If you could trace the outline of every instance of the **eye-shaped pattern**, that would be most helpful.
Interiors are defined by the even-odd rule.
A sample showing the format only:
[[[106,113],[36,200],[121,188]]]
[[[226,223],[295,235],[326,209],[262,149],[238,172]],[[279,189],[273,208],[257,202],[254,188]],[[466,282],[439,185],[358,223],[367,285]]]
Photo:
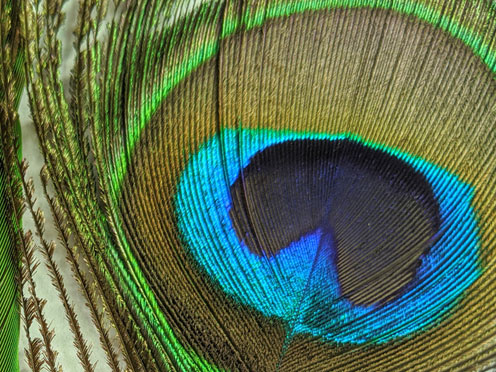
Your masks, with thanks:
[[[480,364],[493,355],[494,292],[494,235],[496,84],[493,34],[496,22],[491,4],[474,2],[270,1],[263,3],[206,3],[184,12],[177,22],[159,27],[160,14],[142,12],[143,19],[156,27],[154,36],[113,46],[124,68],[109,63],[109,71],[118,71],[126,83],[112,82],[112,75],[103,75],[111,89],[102,89],[102,148],[109,150],[107,162],[117,234],[123,246],[120,252],[109,249],[129,293],[136,297],[136,308],[159,353],[166,350],[182,369],[270,371],[411,370],[468,369],[481,354]]]
[[[337,342],[386,342],[422,329],[436,322],[454,306],[457,298],[469,287],[480,274],[477,261],[478,240],[476,218],[471,206],[472,189],[447,172],[423,160],[388,149],[369,150],[371,145],[351,145],[345,140],[347,136],[330,136],[282,132],[226,130],[206,143],[190,161],[179,183],[177,201],[180,228],[193,255],[210,277],[218,281],[224,291],[243,303],[252,306],[267,316],[277,316],[289,323],[292,332],[304,332]],[[353,286],[385,292],[391,288],[374,288],[374,282],[387,280],[392,288],[405,277],[395,277],[395,273],[405,270],[405,262],[425,236],[420,248],[429,248],[429,252],[422,254],[414,277],[403,292],[383,304],[375,304],[372,298],[365,299],[369,306],[354,304],[343,296],[336,265],[338,256],[348,263],[342,275],[346,277],[349,271],[358,271],[365,265],[365,273]],[[272,237],[251,236],[251,245],[262,249],[261,255],[251,251],[247,244],[249,232],[240,239],[234,226],[244,224],[263,235],[265,228]],[[234,203],[241,209],[247,207],[243,221],[233,221]],[[290,142],[289,146],[276,150],[276,154],[263,156],[263,150]],[[329,142],[326,148],[301,139]],[[239,197],[232,188],[240,179],[242,184]],[[385,297],[383,293],[375,294],[363,293],[362,297]],[[250,170],[251,163],[261,152],[263,157]],[[252,226],[267,218],[269,226]],[[270,242],[278,253],[268,254]],[[340,246],[349,250],[337,255]],[[373,248],[386,250],[379,255]],[[393,216],[394,220],[382,221]],[[287,235],[297,237],[293,241]]]

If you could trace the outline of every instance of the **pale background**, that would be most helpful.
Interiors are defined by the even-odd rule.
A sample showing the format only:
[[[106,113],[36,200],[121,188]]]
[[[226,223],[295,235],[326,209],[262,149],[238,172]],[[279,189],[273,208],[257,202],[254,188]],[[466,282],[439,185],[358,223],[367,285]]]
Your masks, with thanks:
[[[45,314],[55,332],[55,336],[52,344],[59,354],[57,359],[65,372],[75,372],[82,371],[73,344],[73,336],[69,328],[69,324],[65,316],[65,311],[56,291],[51,283],[41,255],[37,255],[41,263],[35,277],[39,296],[47,299]],[[20,115],[22,132],[23,154],[30,164],[28,175],[34,179],[37,198],[37,206],[44,211],[46,219],[46,239],[51,240],[57,240],[57,234],[54,228],[48,205],[43,195],[39,173],[44,160],[40,152],[38,140],[31,119],[26,91],[24,92],[20,105]],[[74,303],[83,334],[87,337],[89,343],[93,344],[92,351],[93,360],[97,362],[96,371],[105,372],[109,370],[105,361],[105,355],[99,345],[98,334],[93,324],[83,298],[79,291],[78,285],[72,277],[69,264],[65,260],[65,255],[62,246],[58,245],[55,254],[55,258],[65,279],[65,283],[70,296]],[[72,32],[71,27],[75,27],[75,20],[78,9],[77,0],[69,0],[63,8],[66,13],[67,21],[59,35],[62,40],[62,60],[61,77],[65,85],[67,85],[75,54],[72,45]],[[21,372],[31,372],[25,360],[24,349],[27,345],[23,329],[21,329],[19,356]],[[24,228],[33,230],[33,224],[28,211],[24,217]],[[35,322],[32,331],[35,335],[39,335]]]

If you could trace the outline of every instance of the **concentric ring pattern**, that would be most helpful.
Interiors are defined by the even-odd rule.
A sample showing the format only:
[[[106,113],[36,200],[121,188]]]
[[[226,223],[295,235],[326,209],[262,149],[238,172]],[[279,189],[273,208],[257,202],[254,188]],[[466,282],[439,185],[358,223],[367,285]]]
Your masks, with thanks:
[[[102,86],[96,92],[95,154],[102,159],[103,189],[109,192],[107,203],[113,219],[107,253],[118,273],[115,277],[157,355],[162,355],[163,362],[181,370],[310,371],[388,371],[481,370],[495,360],[495,260],[496,102],[495,59],[496,9],[490,1],[268,1],[262,2],[206,2],[189,6],[167,2],[138,2],[124,18],[129,33],[110,35],[107,57],[94,60]]]

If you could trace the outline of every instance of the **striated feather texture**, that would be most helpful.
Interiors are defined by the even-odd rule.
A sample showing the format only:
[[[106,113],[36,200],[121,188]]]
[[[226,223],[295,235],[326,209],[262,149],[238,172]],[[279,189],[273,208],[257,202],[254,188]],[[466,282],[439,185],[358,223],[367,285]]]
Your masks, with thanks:
[[[24,82],[23,75],[23,50],[19,26],[20,7],[16,1],[2,0],[0,4],[0,150],[0,372],[14,372],[20,370],[17,358],[18,349],[20,311],[18,289],[18,284],[22,277],[19,269],[20,257],[15,247],[21,233],[20,218],[20,211],[16,206],[22,205],[22,197],[19,186],[19,175],[14,165],[18,159],[20,143],[19,139],[20,127],[16,112]]]
[[[74,337],[75,352],[84,371],[484,371],[496,365],[495,226],[496,190],[496,4],[488,0],[270,0],[260,1],[80,0],[77,19],[65,19],[62,0],[19,0],[15,14],[24,42],[24,72],[15,92],[26,78],[31,113],[45,163],[41,173],[44,195],[50,207],[61,244],[89,310],[107,360],[95,365],[73,304],[53,256],[55,245],[44,238],[44,220],[35,205],[31,182],[25,180],[25,165],[11,156],[13,185],[2,182],[0,191],[14,190],[11,203],[18,203],[19,187],[24,191],[24,203],[33,218],[38,242]],[[25,351],[32,370],[62,370],[51,342],[56,335],[44,318],[44,300],[37,295],[30,274],[36,269],[29,232],[15,240],[30,298],[21,295],[30,350]],[[69,85],[60,78],[62,45],[57,35],[65,21],[71,24],[76,55]],[[13,274],[16,262],[1,254],[11,287],[0,287],[1,302],[18,293]],[[1,204],[1,238],[17,229],[8,204]],[[33,319],[40,324],[41,340],[29,334]],[[10,126],[12,144],[4,149],[16,154],[14,126]],[[7,112],[15,112],[17,100],[10,99]],[[16,322],[6,337],[17,338]],[[0,346],[10,345],[0,333]]]

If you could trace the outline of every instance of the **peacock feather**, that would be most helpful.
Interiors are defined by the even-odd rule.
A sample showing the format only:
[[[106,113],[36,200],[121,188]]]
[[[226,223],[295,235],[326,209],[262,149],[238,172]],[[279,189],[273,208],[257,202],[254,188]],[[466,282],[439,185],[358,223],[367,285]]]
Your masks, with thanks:
[[[60,352],[53,344],[58,332],[47,319],[44,299],[37,293],[35,252],[41,252],[73,336],[75,353],[84,371],[485,371],[496,365],[495,227],[496,167],[496,4],[489,0],[273,0],[258,1],[80,0],[75,18],[66,17],[63,0],[2,1],[1,40],[6,57],[0,68],[3,111],[0,191],[5,200],[0,206],[0,322],[0,371],[17,371],[16,361],[20,297],[27,347],[25,353],[31,371],[73,369],[60,363]],[[26,175],[27,162],[18,159],[19,134],[16,110],[24,80],[31,114],[44,162],[37,191]],[[101,342],[91,348],[79,321],[82,312],[66,289],[66,280],[54,255],[57,250],[64,252]],[[59,34],[62,27],[70,27],[75,54],[69,82],[61,78],[63,48]],[[36,202],[38,196],[47,201],[58,237],[57,247],[45,234],[45,219]],[[32,232],[20,229],[19,218],[25,208],[33,222]],[[102,349],[107,359],[94,364],[94,348]],[[21,276],[16,274],[20,256],[22,260]]]
[[[19,27],[19,7],[17,2],[8,0],[0,2],[0,134],[0,372],[14,372],[19,370],[18,351],[20,311],[18,294],[21,275],[19,268],[20,256],[16,248],[16,244],[22,234],[20,222],[20,212],[19,208],[22,204],[22,197],[19,185],[19,175],[14,164],[19,161],[20,149],[20,127],[16,112],[19,102],[24,82],[23,75],[23,52]]]

